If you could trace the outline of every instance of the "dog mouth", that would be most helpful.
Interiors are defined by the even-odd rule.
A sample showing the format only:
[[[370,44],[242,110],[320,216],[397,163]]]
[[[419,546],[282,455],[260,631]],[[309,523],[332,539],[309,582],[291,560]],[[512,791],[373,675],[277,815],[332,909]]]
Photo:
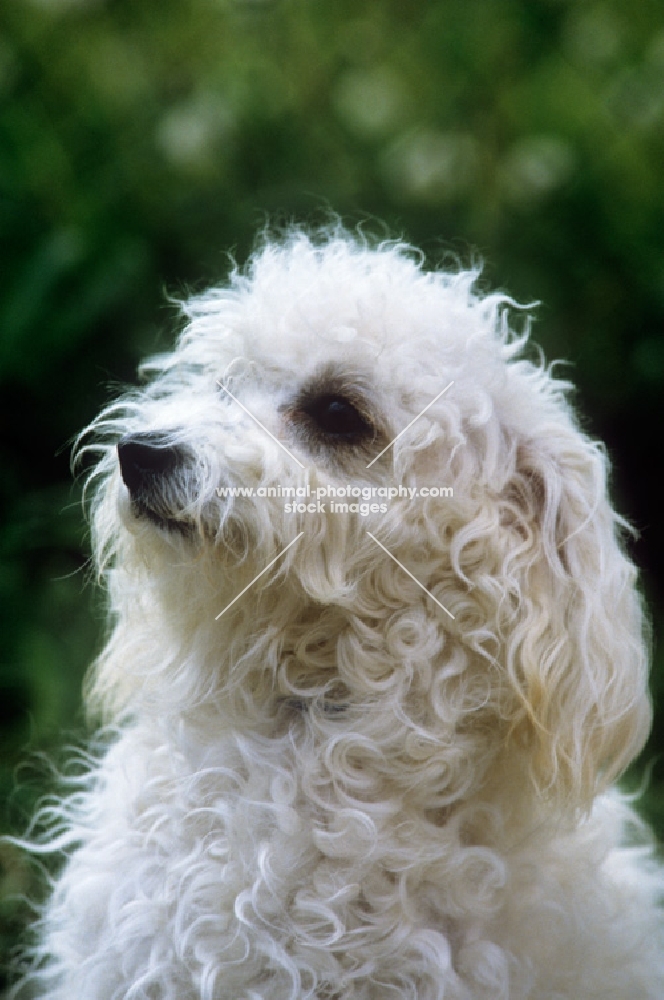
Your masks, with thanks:
[[[184,502],[181,480],[188,461],[188,453],[181,447],[173,443],[164,435],[152,431],[126,435],[118,442],[117,449],[120,473],[129,494],[132,512],[135,517],[147,520],[159,527],[189,535],[192,528],[191,522],[181,514]]]

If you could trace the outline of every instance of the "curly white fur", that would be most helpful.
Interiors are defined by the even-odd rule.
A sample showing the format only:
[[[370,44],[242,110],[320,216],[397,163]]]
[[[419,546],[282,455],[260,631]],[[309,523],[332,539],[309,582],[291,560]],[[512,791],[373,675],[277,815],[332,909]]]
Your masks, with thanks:
[[[183,307],[189,321],[175,350],[145,366],[152,380],[102,413],[84,447],[100,450],[94,520],[95,551],[108,585],[112,634],[89,680],[88,699],[113,726],[117,737],[62,806],[43,850],[71,849],[39,925],[40,941],[22,989],[53,1000],[416,1000],[660,1000],[664,993],[664,939],[660,909],[664,886],[647,831],[611,784],[641,748],[648,732],[647,641],[633,567],[620,545],[623,523],[607,500],[607,458],[581,430],[566,399],[569,386],[523,355],[527,337],[510,332],[511,299],[477,292],[477,272],[426,273],[412,249],[393,242],[374,247],[337,229],[310,237],[295,229],[278,241],[266,240],[245,271]],[[286,513],[283,498],[219,498],[218,486],[299,486],[451,485],[454,497],[400,499],[378,514]],[[121,437],[151,434],[174,460],[137,499],[122,481],[116,445]],[[328,434],[310,415],[321,399],[352,406],[371,433]],[[221,616],[216,617],[301,531],[301,538]],[[451,385],[369,469],[365,466],[452,381]],[[451,618],[368,535],[370,531],[450,613]]]

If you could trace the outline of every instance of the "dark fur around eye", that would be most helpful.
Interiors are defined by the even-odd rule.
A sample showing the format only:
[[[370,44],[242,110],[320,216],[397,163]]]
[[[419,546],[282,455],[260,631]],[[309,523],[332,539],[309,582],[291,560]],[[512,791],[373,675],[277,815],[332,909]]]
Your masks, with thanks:
[[[323,394],[308,401],[302,407],[302,411],[308,416],[319,432],[334,440],[352,442],[373,434],[372,427],[354,405],[342,395],[336,394]]]

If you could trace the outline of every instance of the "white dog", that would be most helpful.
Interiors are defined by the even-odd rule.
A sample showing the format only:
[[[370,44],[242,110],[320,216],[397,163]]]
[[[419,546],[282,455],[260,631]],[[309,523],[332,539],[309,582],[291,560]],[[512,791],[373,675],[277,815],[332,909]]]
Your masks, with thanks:
[[[184,306],[189,322],[174,352],[150,361],[151,382],[109,408],[92,427],[100,457],[94,523],[97,558],[108,585],[112,633],[91,678],[87,698],[112,726],[117,738],[64,805],[45,848],[71,850],[39,925],[39,942],[23,989],[54,1000],[657,1000],[664,996],[664,942],[660,908],[664,879],[641,823],[611,784],[640,750],[648,733],[647,646],[634,568],[620,545],[624,523],[607,500],[607,461],[602,449],[581,431],[565,396],[569,386],[523,355],[528,335],[509,331],[510,299],[476,291],[477,272],[426,273],[412,249],[393,243],[373,247],[338,230],[310,237],[297,230],[257,251],[246,271]]]

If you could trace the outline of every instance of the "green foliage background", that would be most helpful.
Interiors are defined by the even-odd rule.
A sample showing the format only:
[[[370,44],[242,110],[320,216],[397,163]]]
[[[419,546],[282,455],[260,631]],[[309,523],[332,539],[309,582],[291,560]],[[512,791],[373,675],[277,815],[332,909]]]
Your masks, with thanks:
[[[664,547],[658,468],[662,460],[664,361],[664,9],[658,0],[105,0],[3,0],[0,12],[0,404],[2,408],[1,548],[0,777],[4,829],[20,829],[47,780],[37,765],[17,767],[32,747],[52,751],[84,730],[79,697],[82,673],[101,642],[102,604],[86,574],[87,545],[78,486],[71,482],[67,444],[123,382],[132,381],[139,358],[170,343],[176,322],[165,296],[223,279],[229,248],[242,260],[265,218],[319,220],[327,207],[379,231],[403,236],[422,247],[433,266],[452,250],[464,262],[483,257],[487,284],[506,288],[522,301],[541,300],[534,334],[549,358],[566,358],[589,429],[610,443],[618,503],[642,532],[635,549],[656,628],[661,621]],[[18,853],[3,846],[2,941],[10,944],[24,912],[11,897],[30,887],[31,875]],[[645,808],[661,832],[664,828],[664,773],[660,725],[641,762],[655,761]],[[663,670],[656,668],[653,688],[661,703]]]

